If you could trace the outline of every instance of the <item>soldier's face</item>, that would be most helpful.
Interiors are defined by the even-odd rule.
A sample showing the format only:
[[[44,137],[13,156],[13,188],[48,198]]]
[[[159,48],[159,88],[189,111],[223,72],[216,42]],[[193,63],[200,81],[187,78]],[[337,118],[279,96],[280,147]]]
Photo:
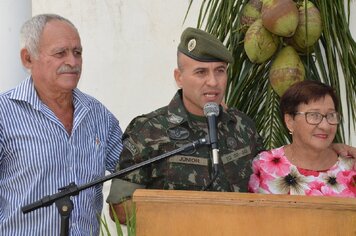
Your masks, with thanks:
[[[227,63],[223,62],[203,62],[197,61],[188,57],[181,53],[178,58],[180,67],[174,71],[174,74],[177,85],[183,90],[183,103],[188,111],[193,114],[202,116],[204,115],[203,110],[204,105],[208,102],[214,102],[218,104],[222,102],[225,93],[227,82]]]

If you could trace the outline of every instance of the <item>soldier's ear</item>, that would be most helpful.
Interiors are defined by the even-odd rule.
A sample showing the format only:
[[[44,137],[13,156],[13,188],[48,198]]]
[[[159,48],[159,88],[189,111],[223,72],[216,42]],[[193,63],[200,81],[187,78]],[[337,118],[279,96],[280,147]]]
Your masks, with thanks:
[[[182,88],[182,73],[177,67],[174,71],[174,76],[176,83],[179,88]]]

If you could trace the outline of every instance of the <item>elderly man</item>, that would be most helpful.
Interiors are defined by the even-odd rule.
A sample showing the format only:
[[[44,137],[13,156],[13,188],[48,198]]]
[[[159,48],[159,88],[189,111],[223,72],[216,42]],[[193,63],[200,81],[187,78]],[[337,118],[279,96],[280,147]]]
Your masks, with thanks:
[[[0,235],[60,235],[60,216],[55,204],[26,214],[21,213],[21,207],[54,193],[60,188],[74,182],[79,185],[92,181],[104,175],[106,170],[114,171],[122,149],[121,137],[122,133],[117,119],[99,101],[83,93],[76,88],[81,75],[82,61],[82,48],[79,34],[73,23],[58,15],[45,14],[33,17],[23,25],[21,33],[21,59],[24,66],[32,74],[17,87],[0,95]],[[70,219],[69,230],[69,235],[99,235],[99,224],[96,216],[102,212],[102,186],[98,185],[82,192],[72,198],[74,206]]]

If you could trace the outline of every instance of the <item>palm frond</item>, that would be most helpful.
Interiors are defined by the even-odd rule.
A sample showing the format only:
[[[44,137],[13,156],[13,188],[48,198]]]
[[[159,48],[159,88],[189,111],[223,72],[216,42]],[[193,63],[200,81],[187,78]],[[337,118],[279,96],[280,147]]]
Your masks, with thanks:
[[[244,34],[240,24],[241,11],[248,0],[202,0],[197,26],[217,36],[233,52],[235,62],[230,65],[226,104],[235,107],[249,115],[256,123],[257,129],[265,139],[265,148],[274,148],[282,145],[290,141],[290,137],[283,125],[279,109],[279,97],[272,89],[268,80],[268,74],[271,64],[271,60],[261,64],[254,64],[250,62],[245,53],[243,44]],[[346,111],[343,111],[340,103],[341,110],[348,118],[349,122],[345,127],[342,123],[334,140],[338,142],[344,142],[346,129],[351,135],[351,124],[356,122],[356,80],[352,77],[356,75],[356,46],[349,29],[350,7],[350,0],[345,7],[344,0],[322,1],[311,0],[320,11],[323,25],[323,31],[318,43],[314,47],[314,52],[306,56],[301,56],[306,72],[307,79],[322,81],[334,87],[340,101],[344,98],[347,102]],[[307,0],[298,0],[299,4],[305,4]],[[345,93],[340,92],[345,88]],[[344,79],[340,79],[343,75]]]

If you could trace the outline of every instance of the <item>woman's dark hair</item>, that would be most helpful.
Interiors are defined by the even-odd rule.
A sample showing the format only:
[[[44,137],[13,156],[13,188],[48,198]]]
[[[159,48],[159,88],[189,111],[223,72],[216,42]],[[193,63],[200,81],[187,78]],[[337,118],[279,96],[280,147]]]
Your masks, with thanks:
[[[297,111],[298,106],[301,104],[307,104],[311,101],[315,101],[326,96],[326,95],[330,95],[334,103],[335,110],[338,111],[339,102],[334,90],[331,86],[324,84],[318,81],[310,80],[303,80],[305,81],[298,82],[294,84],[286,90],[280,100],[280,108],[282,115],[287,114],[294,115]]]

